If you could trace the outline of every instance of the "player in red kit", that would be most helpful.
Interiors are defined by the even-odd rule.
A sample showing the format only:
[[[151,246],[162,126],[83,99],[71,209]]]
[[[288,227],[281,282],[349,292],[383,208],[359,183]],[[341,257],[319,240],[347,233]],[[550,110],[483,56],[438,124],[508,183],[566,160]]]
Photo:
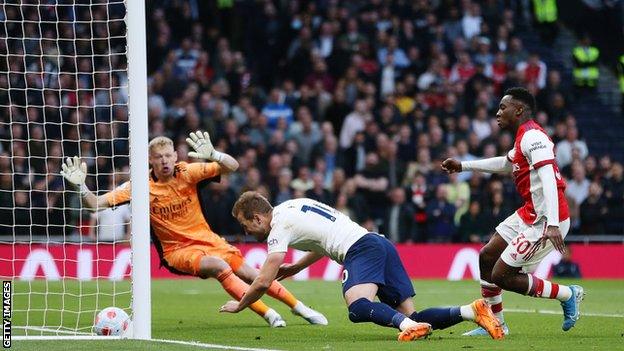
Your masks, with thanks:
[[[496,117],[500,127],[515,133],[514,148],[505,156],[462,162],[449,158],[442,163],[442,168],[449,173],[465,171],[478,171],[492,173],[512,173],[514,183],[524,202],[521,207],[496,227],[496,232],[485,246],[480,250],[479,260],[482,296],[489,302],[507,334],[509,330],[504,322],[502,303],[502,289],[525,295],[559,300],[563,309],[564,318],[562,329],[566,331],[573,327],[579,317],[579,305],[584,296],[583,288],[576,285],[566,286],[541,279],[531,274],[544,257],[554,248],[561,252],[565,250],[564,239],[570,227],[568,204],[564,195],[565,185],[555,161],[554,144],[542,127],[533,120],[532,115],[536,113],[535,98],[525,88],[512,88],[507,90],[501,100]],[[487,335],[484,330],[478,328],[463,335]]]

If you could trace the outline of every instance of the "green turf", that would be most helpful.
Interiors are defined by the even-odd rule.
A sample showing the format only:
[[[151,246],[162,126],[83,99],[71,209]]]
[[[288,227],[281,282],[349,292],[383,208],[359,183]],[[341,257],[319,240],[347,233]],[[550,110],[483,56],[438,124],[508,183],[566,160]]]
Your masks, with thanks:
[[[286,306],[269,298],[263,300],[281,313],[288,323],[286,328],[270,329],[263,320],[251,312],[244,311],[236,315],[218,313],[218,307],[229,298],[214,280],[157,280],[152,282],[153,338],[195,341],[212,344],[285,350],[389,350],[402,349],[451,350],[463,349],[480,350],[624,350],[624,281],[587,281],[575,282],[584,286],[587,294],[581,312],[616,315],[620,317],[583,316],[570,332],[561,331],[561,314],[506,312],[506,319],[513,333],[503,341],[495,341],[484,337],[462,338],[461,333],[473,327],[471,323],[465,322],[443,331],[437,331],[427,340],[410,343],[397,343],[395,330],[370,324],[353,324],[348,320],[339,283],[318,281],[300,282],[288,281],[284,284],[302,300],[328,317],[330,325],[325,327],[308,325],[305,321],[290,314]],[[201,350],[197,347],[125,340],[115,341],[13,341],[14,350]],[[479,297],[478,284],[472,281],[453,282],[428,280],[414,282],[417,292],[414,302],[418,308],[465,303]],[[94,309],[108,306],[113,299],[100,296],[96,302],[94,297],[82,300],[81,310],[91,310],[85,314],[63,313],[65,326],[77,325],[88,330]],[[558,302],[505,293],[505,308],[511,309],[560,311]],[[66,282],[65,287],[76,295],[96,292],[110,293],[112,286],[107,282],[80,284]],[[18,283],[13,286],[16,293],[29,289],[33,291],[58,291],[62,283],[35,282],[31,284]],[[65,310],[78,311],[78,297],[65,297]],[[45,295],[32,295],[29,304],[33,308],[45,306]],[[14,299],[14,308],[27,307],[28,299],[18,294]],[[60,313],[47,313],[46,324],[51,326]],[[56,301],[62,301],[59,296],[48,294],[47,302],[49,307]],[[126,283],[116,283],[115,291],[127,291],[130,286]],[[128,295],[117,299],[118,306],[125,307],[128,301]],[[24,315],[16,313],[13,319],[15,325],[23,321]],[[29,315],[30,323],[43,319],[34,312]]]

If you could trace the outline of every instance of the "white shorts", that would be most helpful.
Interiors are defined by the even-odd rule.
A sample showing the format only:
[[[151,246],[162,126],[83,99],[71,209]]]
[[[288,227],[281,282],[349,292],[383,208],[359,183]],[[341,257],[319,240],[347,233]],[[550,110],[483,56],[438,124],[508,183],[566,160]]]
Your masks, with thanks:
[[[524,272],[530,273],[534,271],[543,258],[551,252],[554,247],[551,241],[547,239],[545,247],[543,247],[542,238],[545,233],[547,226],[546,218],[543,218],[534,224],[530,225],[526,224],[516,212],[515,212],[496,227],[496,232],[509,244],[501,255],[501,259],[510,266],[517,267],[522,267]],[[565,238],[570,228],[570,219],[564,221],[559,223],[559,227],[563,238]]]

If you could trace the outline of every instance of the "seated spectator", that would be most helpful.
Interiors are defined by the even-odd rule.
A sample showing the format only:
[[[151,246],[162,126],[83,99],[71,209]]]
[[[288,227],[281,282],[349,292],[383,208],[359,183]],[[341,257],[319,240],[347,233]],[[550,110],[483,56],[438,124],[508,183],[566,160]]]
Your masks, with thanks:
[[[277,87],[271,90],[268,101],[262,110],[262,114],[267,117],[268,127],[272,130],[276,129],[278,122],[278,120],[282,119],[286,120],[287,124],[290,125],[293,121],[293,112],[292,108],[284,103],[281,91]]]
[[[340,132],[339,143],[341,148],[348,149],[352,144],[356,134],[360,131],[364,131],[367,122],[372,120],[372,115],[368,106],[364,99],[358,99],[355,104],[355,110],[345,117],[344,123]]]
[[[299,166],[297,177],[290,183],[290,187],[295,191],[298,191],[305,195],[305,192],[313,188],[314,186],[314,182],[310,176],[310,169],[306,166]]]
[[[488,228],[484,215],[481,211],[481,206],[479,201],[471,201],[469,207],[468,211],[461,216],[458,229],[457,242],[467,242],[478,243],[482,242],[486,234],[492,230],[492,228]]]
[[[606,222],[606,229],[608,234],[624,234],[624,210],[622,210],[622,205],[624,202],[624,168],[621,163],[616,162],[612,165],[610,177],[605,181],[605,193],[607,201],[608,211],[608,218]]]
[[[536,85],[539,89],[543,89],[546,85],[547,68],[545,63],[541,61],[539,55],[533,52],[526,61],[522,61],[517,64],[516,68],[521,74],[520,78],[524,85]]]
[[[586,199],[580,204],[580,233],[588,235],[596,235],[605,233],[605,226],[608,216],[608,209],[607,202],[603,194],[603,190],[601,185],[593,181],[589,187],[589,193]]]
[[[427,240],[430,242],[451,242],[455,234],[456,228],[454,222],[454,218],[456,209],[454,205],[448,202],[447,197],[447,186],[444,184],[440,184],[436,189],[435,198],[429,201],[426,208],[427,218]]]
[[[398,47],[398,39],[394,36],[390,36],[387,42],[387,46],[379,49],[377,53],[377,58],[380,65],[384,66],[389,55],[391,55],[393,59],[394,67],[401,69],[408,67],[411,64],[404,50]]]
[[[292,171],[288,168],[282,168],[280,171],[277,184],[277,188],[272,191],[273,198],[272,203],[275,207],[276,206],[286,201],[293,199],[294,196],[292,188],[289,186],[292,181]]]
[[[319,201],[319,202],[331,205],[333,204],[333,198],[331,194],[328,190],[324,188],[324,176],[320,173],[315,173],[312,177],[313,187],[305,192],[305,197],[313,199]]]
[[[569,246],[568,246],[562,256],[560,262],[553,267],[552,273],[554,277],[561,278],[577,278],[577,279],[582,277],[579,265],[572,261],[572,252]]]
[[[570,197],[574,200],[576,204],[582,204],[588,196],[589,192],[590,184],[589,180],[585,176],[585,170],[582,163],[578,162],[578,163],[573,164],[572,171],[572,178],[567,183],[565,194]]]
[[[355,183],[359,192],[363,195],[369,205],[371,217],[375,220],[380,220],[384,217],[387,200],[385,192],[388,187],[388,179],[381,168],[378,154],[371,152],[366,155],[366,164],[363,170],[354,176]]]
[[[447,198],[448,202],[454,205],[456,209],[454,220],[455,225],[459,227],[460,221],[460,217],[468,211],[470,200],[470,190],[467,182],[458,180],[458,173],[454,173],[449,175],[450,182],[447,186]]]
[[[393,188],[390,192],[389,196],[390,200],[390,204],[385,216],[383,228],[380,228],[383,233],[386,234],[389,240],[400,243],[411,242],[415,240],[417,236],[416,229],[416,224],[414,218],[414,210],[410,203],[406,201],[406,195],[404,189],[400,188]]]
[[[558,166],[562,168],[566,166],[571,163],[572,159],[572,152],[574,148],[578,149],[581,160],[583,160],[587,157],[588,153],[588,148],[586,144],[583,140],[578,140],[578,129],[575,127],[568,127],[565,140],[560,141],[556,145],[556,158]]]

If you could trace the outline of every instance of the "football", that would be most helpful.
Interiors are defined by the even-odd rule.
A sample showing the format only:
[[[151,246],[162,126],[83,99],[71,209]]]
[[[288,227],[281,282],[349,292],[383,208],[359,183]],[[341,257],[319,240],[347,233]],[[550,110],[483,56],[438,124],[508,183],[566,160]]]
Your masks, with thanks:
[[[130,318],[124,310],[116,307],[107,307],[100,311],[95,318],[93,329],[97,335],[106,336],[121,336],[126,335],[130,327]]]

